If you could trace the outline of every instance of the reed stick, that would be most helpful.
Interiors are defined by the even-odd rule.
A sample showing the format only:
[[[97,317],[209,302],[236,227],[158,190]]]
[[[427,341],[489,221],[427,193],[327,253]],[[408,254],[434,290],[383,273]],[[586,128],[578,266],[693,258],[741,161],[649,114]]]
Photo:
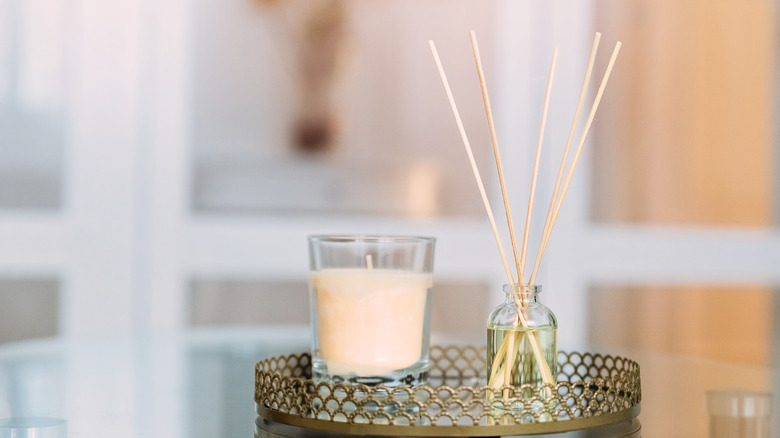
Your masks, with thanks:
[[[518,278],[518,282],[522,283],[524,276],[521,266],[511,209],[506,187],[501,157],[498,145],[498,141],[487,87],[483,71],[480,53],[475,31],[471,30],[469,33],[478,76],[492,144],[505,211],[517,272]]]
[[[541,152],[549,107],[551,92],[557,60],[558,54],[558,48],[556,47],[553,52],[551,64],[547,82],[539,132],[537,142],[531,183],[523,236],[521,253],[520,272],[520,283],[524,281],[525,266],[527,254],[527,250],[536,188],[540,163]],[[529,281],[529,285],[534,284]]]
[[[492,211],[474,158],[473,153],[451,90],[437,51],[433,41],[429,39],[429,45],[454,116],[459,130],[460,135],[468,157],[474,177],[478,187],[490,224],[502,261],[507,278],[510,284],[515,284],[498,231]]]
[[[501,240],[496,226],[494,217],[478,170],[474,159],[472,150],[466,134],[451,90],[437,51],[433,41],[429,39],[429,45],[452,110],[465,148],[470,162],[473,173],[489,219],[496,243],[498,247],[507,277],[509,284],[516,284],[511,272]],[[555,381],[544,358],[538,336],[531,336],[531,342],[532,348],[542,371],[543,381],[554,385]],[[528,326],[521,312],[518,312],[520,321],[524,327]],[[511,337],[515,332],[510,332]]]
[[[578,99],[559,168],[548,208],[542,233],[536,255],[531,277],[529,283],[535,281],[541,261],[540,255],[543,251],[548,231],[549,231],[560,187],[567,164],[570,151],[583,103],[585,99],[601,37],[601,33],[597,32],[595,35]]]
[[[611,57],[593,103],[574,156],[559,196],[557,198],[549,228],[543,235],[543,240],[541,243],[539,252],[537,254],[537,261],[540,263],[545,251],[554,226],[561,208],[563,201],[568,189],[574,172],[599,105],[621,47],[622,43],[618,41],[615,46]],[[538,273],[538,262],[534,267],[531,277],[533,281]]]

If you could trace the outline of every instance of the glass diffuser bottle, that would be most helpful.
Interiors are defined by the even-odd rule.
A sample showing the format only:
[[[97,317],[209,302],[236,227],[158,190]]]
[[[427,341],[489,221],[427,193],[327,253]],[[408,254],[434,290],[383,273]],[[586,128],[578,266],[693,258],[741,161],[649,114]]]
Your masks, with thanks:
[[[506,301],[494,309],[489,315],[487,330],[488,338],[487,365],[489,385],[496,388],[503,386],[519,386],[525,384],[555,384],[557,372],[557,319],[550,309],[539,302],[538,297],[542,287],[538,285],[505,284],[503,289],[506,294]]]

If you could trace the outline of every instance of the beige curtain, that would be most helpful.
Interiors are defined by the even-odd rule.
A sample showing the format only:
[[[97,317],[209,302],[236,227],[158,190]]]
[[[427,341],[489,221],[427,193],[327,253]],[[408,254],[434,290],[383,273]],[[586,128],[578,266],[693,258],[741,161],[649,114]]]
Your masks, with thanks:
[[[595,220],[670,224],[759,226],[769,224],[772,218],[773,108],[776,54],[774,2],[767,0],[597,0],[597,29],[624,40],[624,49],[610,85],[609,94],[595,126],[594,199],[593,215]]]

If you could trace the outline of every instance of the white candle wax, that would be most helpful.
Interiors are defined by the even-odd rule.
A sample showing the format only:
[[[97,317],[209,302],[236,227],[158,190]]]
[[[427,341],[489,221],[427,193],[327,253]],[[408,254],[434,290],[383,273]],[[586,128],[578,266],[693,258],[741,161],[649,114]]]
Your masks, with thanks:
[[[330,374],[355,374],[359,376],[381,375],[412,365],[420,359],[422,345],[427,293],[433,282],[432,274],[398,270],[374,269],[325,269],[310,273],[310,284],[315,294],[320,357],[326,360]]]

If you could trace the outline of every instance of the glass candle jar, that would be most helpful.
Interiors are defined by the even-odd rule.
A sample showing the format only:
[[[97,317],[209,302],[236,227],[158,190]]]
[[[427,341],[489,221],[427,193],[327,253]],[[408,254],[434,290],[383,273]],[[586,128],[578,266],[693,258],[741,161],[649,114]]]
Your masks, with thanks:
[[[550,309],[539,302],[538,297],[542,287],[538,285],[506,285],[502,286],[506,296],[505,302],[493,309],[488,318],[487,362],[488,384],[496,388],[503,386],[519,386],[525,384],[555,384],[557,372],[557,319]]]
[[[358,236],[309,236],[310,272],[309,279],[311,303],[312,337],[312,372],[314,380],[333,383],[346,382],[394,386],[401,384],[414,385],[426,382],[429,363],[429,312],[435,238],[428,237],[404,236]]]

